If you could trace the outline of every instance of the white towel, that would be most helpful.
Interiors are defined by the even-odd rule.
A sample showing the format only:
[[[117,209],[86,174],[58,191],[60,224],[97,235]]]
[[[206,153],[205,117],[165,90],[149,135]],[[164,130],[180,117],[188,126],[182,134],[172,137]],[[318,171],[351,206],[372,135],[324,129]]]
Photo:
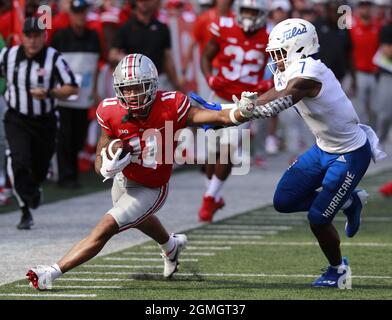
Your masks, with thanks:
[[[359,124],[360,128],[365,132],[368,139],[371,147],[372,157],[373,161],[376,163],[377,160],[379,160],[383,159],[387,157],[387,154],[383,149],[379,141],[378,137],[374,131],[370,126]]]

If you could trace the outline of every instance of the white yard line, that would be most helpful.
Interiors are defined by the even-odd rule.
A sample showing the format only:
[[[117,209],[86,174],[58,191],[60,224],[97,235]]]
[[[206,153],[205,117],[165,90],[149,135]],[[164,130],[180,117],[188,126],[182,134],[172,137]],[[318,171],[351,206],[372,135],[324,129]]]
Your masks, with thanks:
[[[97,295],[95,294],[50,294],[46,293],[32,294],[9,293],[7,294],[0,294],[0,296],[9,297],[53,297],[72,298],[76,298],[93,297],[97,297]]]
[[[219,240],[196,240],[190,239],[189,242],[190,243],[198,245],[223,245],[221,246],[228,245],[256,245],[264,243],[263,241],[245,241],[247,240],[239,241]],[[207,237],[205,236],[203,237],[199,237],[196,239],[206,239]]]
[[[283,226],[275,225],[262,225],[258,226],[253,225],[233,224],[223,224],[215,225],[213,224],[208,226],[207,227],[208,230],[217,229],[229,229],[227,230],[233,229],[238,230],[236,229],[243,230],[267,230],[282,231],[291,230],[292,228],[291,226],[287,226],[281,225]]]
[[[66,285],[66,286],[53,285],[54,288],[63,289],[117,289],[124,288],[121,286],[82,286],[74,285],[76,286],[70,285],[71,286]],[[15,287],[23,288],[26,287],[26,288],[31,286],[28,285],[16,285]]]
[[[246,278],[259,277],[275,277],[280,278],[278,277],[287,278],[316,278],[320,276],[315,274],[314,275],[310,274],[276,274],[254,273],[182,273],[180,272],[175,274],[175,276],[193,276],[216,277],[242,277]],[[353,275],[352,278],[369,279],[392,279],[392,276],[374,275],[356,275],[358,276]],[[141,275],[141,273],[131,272],[128,273],[124,272],[119,273],[115,272],[97,272],[89,272],[89,274],[102,275],[116,275],[114,274],[123,275]],[[149,275],[163,275],[160,273],[143,273]]]
[[[99,271],[71,271],[66,274],[75,275],[128,275],[139,274],[137,275],[143,274],[140,272],[138,273],[134,272],[116,271],[107,271],[103,272]],[[162,273],[158,273],[156,274],[160,274]],[[149,272],[148,274],[150,274]]]
[[[196,235],[204,234],[208,235],[219,234],[238,235],[274,235],[278,233],[277,231],[267,231],[247,230],[229,230],[231,229],[225,230],[213,230],[207,229],[209,230],[201,230],[193,231],[189,234],[192,235],[198,234]]]
[[[194,235],[190,234],[187,236],[191,239],[233,239],[233,235],[216,235],[204,234],[200,234]],[[235,238],[238,239],[244,239],[242,240],[249,239],[261,239],[265,238],[263,236],[253,235],[236,235]],[[189,242],[194,242],[191,240],[189,240]],[[231,243],[226,243],[229,244],[233,244]],[[213,244],[213,242],[210,243]]]
[[[109,261],[142,261],[155,262],[153,261],[159,262],[163,262],[162,258],[130,258],[112,257],[107,257],[103,259]],[[188,258],[184,258],[186,259],[181,259],[181,261],[186,262],[198,262],[198,259]]]
[[[187,250],[230,250],[233,249],[229,246],[216,247],[210,246],[188,246],[187,244],[186,249]],[[140,248],[143,249],[155,249],[158,247],[154,246],[144,246]]]
[[[276,242],[254,241],[221,241],[195,240],[190,242],[193,244],[203,244],[210,245],[208,244],[220,245],[218,244],[227,245],[268,245],[275,246],[273,245],[280,246],[309,246],[318,245],[318,242]],[[345,242],[341,243],[342,246],[373,247],[388,247],[392,246],[392,243],[375,243],[371,242],[367,243],[368,242],[362,243],[354,243]]]
[[[234,217],[231,219],[237,223],[237,224],[241,221],[249,223],[252,222],[262,222],[276,220],[282,220],[288,223],[291,221],[308,221],[306,217],[297,217],[292,215],[288,215],[286,216],[271,216],[265,217],[261,216],[257,217],[258,216],[252,217]],[[367,222],[391,222],[392,218],[390,217],[364,217],[363,216],[362,221]],[[346,221],[346,218],[342,217],[337,217],[333,219],[335,220],[333,221]]]
[[[60,278],[55,281],[71,281],[90,282],[117,282],[128,281],[132,281],[135,279],[124,278],[120,279],[122,278]]]
[[[213,256],[216,254],[212,252],[183,252],[182,251],[181,256]],[[153,256],[159,255],[159,252],[124,252],[123,255],[132,255],[136,256],[140,255]],[[160,260],[162,260],[161,258]]]
[[[285,224],[283,225],[301,226],[306,223],[307,223],[307,219],[303,219],[293,220],[289,218],[283,219],[255,219],[257,220],[251,219],[253,220],[242,218],[233,218],[233,220],[225,221],[226,224],[233,224],[237,225],[240,224],[246,226],[250,225],[253,226],[262,226],[268,224],[281,222]]]
[[[93,265],[82,265],[79,267],[88,268],[109,268],[128,269],[144,269],[142,268],[149,269],[161,269],[164,267],[161,265],[118,265],[100,264],[97,264]]]

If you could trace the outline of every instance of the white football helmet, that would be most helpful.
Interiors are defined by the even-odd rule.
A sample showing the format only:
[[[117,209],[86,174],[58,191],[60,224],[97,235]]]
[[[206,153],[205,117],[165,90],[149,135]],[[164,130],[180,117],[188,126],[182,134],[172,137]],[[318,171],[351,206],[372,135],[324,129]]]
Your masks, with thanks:
[[[135,113],[139,115],[146,115],[155,99],[158,87],[158,72],[153,62],[148,57],[141,54],[130,54],[123,58],[118,64],[113,73],[113,85],[116,95],[120,102],[121,106],[127,109],[132,113]],[[124,89],[129,91],[128,93],[124,93]]]
[[[255,31],[263,27],[266,23],[266,19],[268,15],[269,11],[269,5],[267,0],[236,0],[234,5],[235,9],[236,23],[246,32],[250,32]],[[241,12],[243,8],[257,10],[258,14],[256,16],[252,17],[248,15],[245,15]]]
[[[268,66],[273,74],[279,72],[276,65],[278,62],[283,61],[286,69],[294,62],[302,58],[318,53],[319,49],[319,43],[316,30],[313,24],[303,19],[291,18],[293,19],[286,19],[275,26],[272,30],[269,36],[269,40],[266,51],[270,53],[272,61]]]

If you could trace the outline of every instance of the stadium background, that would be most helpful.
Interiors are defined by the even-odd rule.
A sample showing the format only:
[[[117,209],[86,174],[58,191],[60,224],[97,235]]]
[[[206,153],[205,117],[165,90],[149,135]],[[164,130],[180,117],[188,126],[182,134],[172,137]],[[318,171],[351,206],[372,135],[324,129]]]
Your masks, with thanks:
[[[197,221],[197,212],[204,185],[203,177],[197,169],[178,171],[173,177],[168,201],[159,214],[166,226],[174,232],[191,230],[189,256],[185,255],[178,278],[182,281],[165,282],[156,273],[160,273],[161,263],[154,263],[147,259],[159,258],[157,247],[155,251],[156,256],[141,254],[145,250],[152,252],[151,243],[146,243],[147,238],[137,231],[126,232],[115,237],[105,248],[98,258],[85,267],[76,269],[74,274],[69,274],[49,298],[108,298],[168,299],[167,292],[174,298],[230,299],[295,298],[382,298],[391,299],[392,275],[390,267],[392,259],[388,253],[392,244],[391,226],[392,222],[390,199],[381,197],[378,191],[379,187],[392,179],[392,161],[389,157],[376,165],[372,164],[363,185],[367,187],[370,194],[369,204],[365,212],[364,224],[358,237],[352,240],[343,240],[343,253],[353,254],[352,266],[354,277],[352,292],[327,294],[307,288],[313,276],[319,274],[319,266],[325,263],[306,227],[306,218],[302,214],[289,216],[276,214],[270,206],[274,187],[293,155],[283,149],[278,153],[267,157],[267,167],[253,166],[248,177],[232,177],[223,191],[228,205],[216,215],[215,223],[205,226]],[[53,182],[46,183],[44,205],[34,212],[37,227],[32,233],[16,232],[15,225],[16,208],[14,202],[0,208],[0,279],[0,299],[23,298],[43,298],[43,294],[29,291],[21,280],[28,267],[37,264],[50,264],[91,229],[110,205],[109,184],[102,184],[101,179],[85,168],[80,168],[86,171],[82,177],[83,188],[79,190],[58,190]],[[169,24],[172,35],[172,43],[175,62],[182,61],[191,35],[192,20],[197,16],[190,10],[178,10],[180,1],[162,2],[161,19]],[[11,10],[11,34],[18,35],[21,31],[25,1],[11,1],[14,9]],[[195,72],[198,64],[194,61],[186,73],[188,90],[196,87]],[[232,237],[237,237],[243,244],[229,244]],[[385,146],[387,153],[392,153],[392,147],[387,140]],[[211,256],[196,256],[200,248]],[[182,73],[181,63],[176,63],[178,76]],[[85,150],[89,155],[81,154],[81,158],[91,156],[91,150]],[[343,222],[338,220],[339,231],[343,230]],[[100,264],[112,265],[106,268],[93,266]],[[12,44],[18,44],[18,37],[13,37]],[[113,272],[112,276],[101,272]]]

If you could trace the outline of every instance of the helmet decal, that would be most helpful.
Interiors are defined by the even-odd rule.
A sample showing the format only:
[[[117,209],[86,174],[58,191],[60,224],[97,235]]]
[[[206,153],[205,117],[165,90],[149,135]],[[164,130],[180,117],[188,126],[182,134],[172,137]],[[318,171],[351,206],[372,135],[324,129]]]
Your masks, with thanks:
[[[302,34],[307,32],[307,30],[306,25],[302,24],[299,24],[303,27],[301,28],[294,27],[291,29],[287,30],[283,32],[281,43],[283,43],[288,40]]]

